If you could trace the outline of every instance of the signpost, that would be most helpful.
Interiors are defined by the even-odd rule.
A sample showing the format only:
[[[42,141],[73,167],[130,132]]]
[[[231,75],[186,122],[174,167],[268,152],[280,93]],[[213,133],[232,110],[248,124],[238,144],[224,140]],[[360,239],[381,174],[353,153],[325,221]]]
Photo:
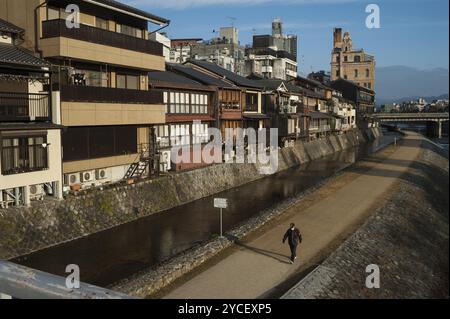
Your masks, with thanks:
[[[214,207],[220,209],[220,237],[223,238],[223,209],[227,209],[228,207],[228,201],[227,199],[219,198],[215,198],[214,201]]]

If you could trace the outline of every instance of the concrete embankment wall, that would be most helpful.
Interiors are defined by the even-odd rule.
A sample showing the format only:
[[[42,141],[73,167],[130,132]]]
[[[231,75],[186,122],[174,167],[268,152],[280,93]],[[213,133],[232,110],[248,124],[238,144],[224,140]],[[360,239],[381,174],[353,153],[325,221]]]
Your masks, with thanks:
[[[103,190],[93,190],[87,194],[78,196],[72,196],[63,201],[56,201],[50,200],[34,204],[32,207],[14,207],[6,209],[0,209],[0,259],[9,259],[58,244],[79,238],[129,222],[159,212],[232,188],[239,186],[264,177],[259,172],[259,166],[255,164],[219,164],[200,169],[142,182],[134,185],[120,186]],[[326,138],[309,142],[298,142],[292,147],[282,149],[279,154],[279,171],[317,159],[351,147],[367,141],[381,135],[380,128],[375,128],[363,133],[357,129],[346,134]]]

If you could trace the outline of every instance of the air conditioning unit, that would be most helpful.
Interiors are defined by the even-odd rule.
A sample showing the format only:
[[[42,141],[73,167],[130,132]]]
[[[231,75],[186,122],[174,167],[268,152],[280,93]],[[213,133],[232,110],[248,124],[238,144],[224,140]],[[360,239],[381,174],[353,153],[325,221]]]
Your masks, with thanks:
[[[80,174],[78,173],[76,174],[66,174],[64,177],[64,184],[70,186],[77,184],[80,184]]]
[[[93,182],[95,178],[95,171],[85,171],[80,174],[80,179],[82,183],[84,183]]]
[[[30,198],[32,199],[39,200],[43,200],[44,196],[46,195],[44,185],[40,184],[41,185],[31,185],[29,188]]]
[[[163,172],[167,172],[170,170],[171,166],[171,150],[161,151],[160,162],[160,171]]]
[[[110,171],[107,169],[98,169],[97,171],[96,169],[95,176],[96,180],[105,180],[110,178]]]

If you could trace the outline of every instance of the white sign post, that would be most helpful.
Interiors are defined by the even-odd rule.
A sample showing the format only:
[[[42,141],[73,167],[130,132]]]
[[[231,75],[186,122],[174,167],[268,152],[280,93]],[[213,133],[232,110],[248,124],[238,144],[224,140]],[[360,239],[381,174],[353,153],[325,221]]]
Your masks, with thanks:
[[[228,207],[228,201],[227,199],[219,198],[215,198],[214,201],[214,207],[220,209],[220,237],[223,238],[223,209],[229,208]]]

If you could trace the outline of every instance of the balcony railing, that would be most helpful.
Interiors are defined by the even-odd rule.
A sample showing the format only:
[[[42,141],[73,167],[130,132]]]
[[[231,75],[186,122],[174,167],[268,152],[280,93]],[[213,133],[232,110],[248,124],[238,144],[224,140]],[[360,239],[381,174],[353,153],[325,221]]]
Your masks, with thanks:
[[[65,20],[49,20],[43,22],[42,38],[66,37],[69,38],[98,44],[150,54],[159,56],[163,56],[163,45],[157,42],[138,38],[119,33],[81,24],[79,28],[67,28]]]
[[[73,85],[61,85],[61,101],[66,102],[82,102],[105,103],[139,104],[163,104],[163,91],[150,91],[126,89],[111,88]]]
[[[49,95],[45,93],[41,94],[0,92],[0,122],[21,121],[29,122],[32,121],[46,121],[50,120],[49,107]]]

